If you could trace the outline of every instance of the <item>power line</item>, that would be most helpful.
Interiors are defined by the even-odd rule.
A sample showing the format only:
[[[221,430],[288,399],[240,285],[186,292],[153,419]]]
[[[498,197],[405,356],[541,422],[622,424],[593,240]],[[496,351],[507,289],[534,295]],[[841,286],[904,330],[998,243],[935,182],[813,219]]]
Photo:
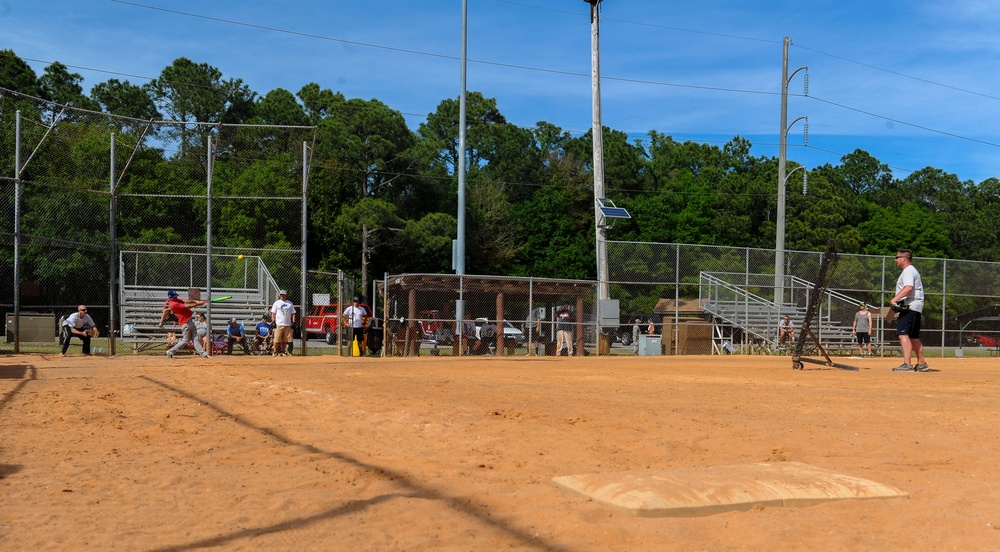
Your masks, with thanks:
[[[902,77],[920,82],[949,89],[960,92],[1000,101],[1000,97],[974,91],[910,75],[904,73],[858,61],[806,47],[793,43],[792,45],[799,48],[854,64]]]
[[[400,48],[349,40],[214,17],[150,6],[123,0],[110,0],[116,3],[213,21],[263,30],[386,50],[458,61],[458,57],[410,49]],[[652,80],[605,76],[604,80],[655,86],[665,86],[735,93],[777,95],[777,92],[664,82]],[[816,100],[837,107],[934,133],[995,147],[1000,147],[998,144],[920,125],[881,115],[828,100],[812,97]],[[520,70],[535,71],[563,75],[589,78],[589,74],[575,72],[480,60],[470,60],[470,62]],[[670,27],[662,27],[679,31],[692,32],[735,39],[768,42],[760,39]],[[151,80],[155,78],[80,66],[69,66],[85,70]],[[495,1],[540,9],[549,9],[506,0]],[[400,114],[426,119],[427,115],[409,112],[399,112]],[[621,20],[626,23],[653,26],[657,25]],[[803,47],[821,54],[850,60]],[[934,84],[938,83],[914,77],[908,77]],[[514,125],[527,130],[533,126]],[[852,62],[882,70],[874,66],[852,61]],[[890,73],[906,76],[901,73],[885,70]],[[954,87],[958,91],[974,93]],[[566,12],[575,15],[580,15],[575,12]]]
[[[141,4],[124,0],[109,0],[116,3],[188,17],[213,21],[233,25],[315,39],[386,50],[402,53],[424,56],[453,61],[461,61],[461,57],[423,51],[362,42],[262,25],[186,12]],[[617,77],[602,76],[602,80],[639,84],[741,93],[776,95],[780,92],[737,89],[704,85],[696,85],[655,81]],[[505,68],[585,78],[589,79],[591,75],[587,73],[484,60],[468,59],[469,63],[479,64]]]
[[[851,111],[892,122],[915,128],[929,132],[977,143],[993,147],[1000,147],[1000,144],[965,136],[920,125],[881,115],[860,109],[848,106],[814,96],[808,96],[809,99]]]
[[[793,43],[792,46],[818,54],[890,74],[968,94],[1000,101],[1000,97],[970,90],[911,75],[890,69],[851,59],[812,48]],[[673,31],[746,41],[776,44],[781,44],[781,41],[692,29],[661,25],[640,21],[635,21],[617,18],[603,17],[604,21],[615,21],[632,25],[664,29]],[[579,12],[574,12],[508,0],[495,0],[496,2],[535,9],[582,16]]]
[[[783,42],[770,39],[765,39],[714,32],[661,25],[646,22],[629,20],[602,16],[602,21],[612,21],[629,24],[695,34],[740,40],[776,44],[780,44]],[[569,14],[582,17],[586,15],[575,11],[562,10],[541,6],[508,0],[495,0],[496,2],[530,8],[540,10]]]

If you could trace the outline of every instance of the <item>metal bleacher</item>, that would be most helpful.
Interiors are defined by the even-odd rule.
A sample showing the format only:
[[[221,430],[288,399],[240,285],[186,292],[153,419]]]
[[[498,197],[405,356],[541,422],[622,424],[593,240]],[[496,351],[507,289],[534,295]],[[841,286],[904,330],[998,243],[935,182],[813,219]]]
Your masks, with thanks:
[[[774,275],[758,274],[701,272],[699,278],[700,304],[714,327],[712,340],[719,343],[739,337],[734,345],[747,344],[751,352],[771,354],[792,350],[787,344],[778,346],[778,325],[784,315],[789,315],[799,332],[806,313],[809,292],[815,285],[798,277],[786,276],[782,282],[780,293],[775,293]],[[859,301],[837,292],[826,290],[820,296],[818,308],[818,320],[809,326],[823,348],[832,353],[853,351],[855,346],[850,324],[845,325],[833,316],[834,312],[848,310],[853,314]],[[764,295],[779,295],[784,299],[778,303]]]
[[[158,328],[159,322],[168,291],[175,289],[183,299],[199,295],[206,300],[205,269],[198,270],[198,263],[204,264],[204,255],[123,251],[120,256],[120,269],[122,276],[119,286],[121,341],[131,346],[135,353],[164,346],[167,331],[180,331],[175,322]],[[224,333],[228,322],[232,317],[243,323],[249,333],[264,314],[268,312],[278,295],[279,288],[259,257],[246,257],[240,260],[233,256],[213,256],[213,275],[218,262],[220,273],[230,272],[236,275],[225,279],[225,285],[214,285],[211,290],[212,297],[233,296],[226,301],[216,302],[194,309],[196,313],[206,313],[213,333]]]

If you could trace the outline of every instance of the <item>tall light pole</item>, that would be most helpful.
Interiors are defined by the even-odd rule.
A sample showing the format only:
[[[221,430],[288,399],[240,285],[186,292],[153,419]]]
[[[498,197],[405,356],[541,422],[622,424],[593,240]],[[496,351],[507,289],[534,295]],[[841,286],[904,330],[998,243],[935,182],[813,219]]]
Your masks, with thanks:
[[[466,149],[467,131],[466,127],[467,81],[466,73],[467,65],[468,0],[462,1],[461,55],[460,88],[459,137],[457,171],[458,175],[457,236],[453,248],[453,265],[456,275],[463,276],[466,271],[465,262],[466,238],[465,234],[466,186]],[[461,326],[465,317],[464,300],[460,297],[456,302],[455,308],[456,322],[456,335],[460,335]]]
[[[458,180],[457,235],[456,243],[453,249],[453,265],[457,275],[465,275],[465,226],[466,144],[467,137],[466,124],[467,78],[466,74],[467,64],[467,44],[468,0],[463,0],[462,7],[461,52],[460,87],[459,136],[457,168]]]
[[[592,78],[593,158],[595,210],[596,255],[598,288],[598,300],[604,300],[609,298],[609,293],[606,240],[606,229],[602,221],[601,203],[605,198],[603,152],[603,128],[601,118],[599,25],[600,15],[600,5],[603,0],[583,0],[590,5]]]
[[[791,43],[790,37],[784,37],[783,44],[783,51],[779,147],[777,217],[775,260],[775,294],[774,301],[780,307],[784,301],[784,267],[785,233],[786,174],[787,134],[790,127],[787,123],[787,108],[788,86],[790,79],[800,71],[808,69],[805,66],[798,68],[789,76],[788,71],[788,48]],[[793,121],[792,126],[796,122],[806,117],[799,117]],[[808,86],[808,75],[806,77],[806,91]]]

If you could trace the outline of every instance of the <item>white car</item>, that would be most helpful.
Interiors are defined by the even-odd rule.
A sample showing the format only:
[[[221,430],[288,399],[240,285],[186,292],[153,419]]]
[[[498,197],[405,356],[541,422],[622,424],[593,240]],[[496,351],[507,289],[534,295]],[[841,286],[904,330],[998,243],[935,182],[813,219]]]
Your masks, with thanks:
[[[489,339],[496,336],[495,323],[491,322],[486,318],[477,318],[475,321],[475,335],[477,339]],[[518,344],[523,344],[526,340],[525,334],[519,329],[514,326],[508,321],[504,319],[504,336],[506,340],[513,341]]]

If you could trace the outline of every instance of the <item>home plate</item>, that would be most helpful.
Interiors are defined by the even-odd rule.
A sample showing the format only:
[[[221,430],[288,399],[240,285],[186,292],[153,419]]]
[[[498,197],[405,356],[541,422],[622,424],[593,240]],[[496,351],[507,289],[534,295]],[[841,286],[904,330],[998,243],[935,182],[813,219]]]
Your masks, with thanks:
[[[700,468],[631,471],[574,475],[555,477],[552,481],[559,487],[640,517],[664,517],[705,516],[733,510],[748,510],[756,505],[784,507],[807,506],[835,500],[909,497],[907,493],[899,489],[872,481],[797,462],[782,462]]]

